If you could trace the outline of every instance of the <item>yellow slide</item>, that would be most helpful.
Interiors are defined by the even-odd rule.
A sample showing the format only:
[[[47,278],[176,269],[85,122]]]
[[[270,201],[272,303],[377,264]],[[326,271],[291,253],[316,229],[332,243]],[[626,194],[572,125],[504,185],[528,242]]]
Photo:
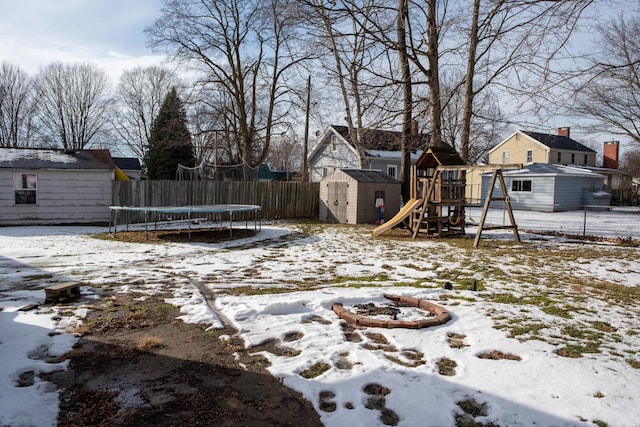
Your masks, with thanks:
[[[413,210],[418,206],[422,204],[422,199],[410,199],[405,205],[393,218],[381,225],[375,228],[373,232],[373,236],[376,237],[398,224],[410,215]]]

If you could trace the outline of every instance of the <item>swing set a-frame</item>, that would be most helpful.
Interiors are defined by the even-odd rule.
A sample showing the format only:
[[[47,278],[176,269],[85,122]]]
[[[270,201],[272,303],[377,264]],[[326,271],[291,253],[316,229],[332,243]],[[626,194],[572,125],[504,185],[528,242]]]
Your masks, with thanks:
[[[522,164],[478,165],[466,165],[455,150],[448,146],[444,147],[431,147],[424,152],[412,168],[412,175],[410,199],[399,213],[390,220],[374,229],[373,235],[378,236],[401,222],[406,221],[414,239],[421,235],[429,237],[449,237],[465,235],[466,173],[472,170],[492,172],[491,180],[485,199],[473,246],[478,248],[482,232],[487,230],[504,229],[512,230],[516,241],[521,242],[503,176],[503,170],[522,169]],[[510,219],[510,225],[494,226],[485,226],[488,209],[493,201],[502,201]],[[493,196],[496,183],[500,186],[501,196]]]

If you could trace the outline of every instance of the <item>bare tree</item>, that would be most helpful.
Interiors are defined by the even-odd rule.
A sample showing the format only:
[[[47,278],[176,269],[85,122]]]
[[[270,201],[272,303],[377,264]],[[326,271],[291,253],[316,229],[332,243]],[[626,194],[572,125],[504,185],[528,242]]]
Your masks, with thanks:
[[[273,170],[283,171],[289,173],[299,172],[302,161],[302,145],[297,141],[295,137],[288,134],[283,134],[274,137],[267,161]]]
[[[31,143],[34,129],[34,122],[35,106],[32,80],[25,71],[14,65],[4,62],[0,65],[0,147],[29,147]]]
[[[623,156],[622,167],[625,171],[632,173],[634,177],[640,177],[640,148],[637,147],[632,149],[625,152]]]
[[[466,50],[466,72],[463,83],[464,89],[464,101],[462,117],[462,130],[460,138],[460,155],[466,161],[470,161],[471,129],[475,111],[474,104],[477,95],[496,85],[522,98],[547,93],[545,89],[557,83],[557,78],[564,78],[561,73],[553,75],[553,61],[564,53],[563,49],[566,45],[585,12],[596,1],[592,0],[559,0],[550,2],[546,0],[474,0],[469,14],[467,5],[463,6],[460,16],[468,15],[467,23],[459,26],[463,46],[468,46]]]
[[[635,142],[640,143],[640,17],[635,15],[630,17],[623,16],[599,26],[599,31],[601,35],[600,50],[593,61],[587,82],[580,89],[576,107],[577,111],[595,120],[593,130],[631,138]]]
[[[51,146],[60,146],[66,149],[77,150],[86,148],[92,144],[101,130],[106,127],[111,100],[109,96],[110,86],[108,78],[104,72],[93,65],[89,64],[72,65],[59,63],[53,63],[41,69],[35,79],[38,107],[38,117],[42,132],[41,137],[44,144]]]
[[[167,51],[181,61],[198,65],[206,71],[205,84],[212,84],[227,93],[232,101],[233,124],[237,126],[234,131],[237,136],[237,150],[245,168],[245,178],[248,178],[248,172],[264,161],[268,152],[271,137],[281,120],[286,109],[288,87],[283,84],[287,73],[306,58],[296,48],[296,23],[298,19],[295,2],[291,0],[272,0],[268,1],[248,0],[165,0],[161,18],[145,30],[150,44],[154,49]]]
[[[312,66],[319,64],[327,73],[328,87],[333,87],[338,90],[350,138],[358,150],[362,151],[363,131],[367,128],[392,125],[400,112],[398,106],[393,113],[389,104],[396,104],[397,87],[391,87],[396,84],[391,82],[395,76],[397,63],[390,64],[390,57],[387,47],[367,34],[373,30],[366,27],[373,13],[384,14],[384,24],[380,20],[379,25],[384,25],[385,30],[393,32],[394,16],[392,8],[381,9],[376,0],[343,0],[339,2],[328,2],[321,0],[299,0],[307,7],[306,23],[311,41],[324,54],[319,61],[314,62]]]
[[[113,117],[113,128],[120,141],[130,149],[137,158],[144,159],[148,148],[151,128],[154,120],[158,113],[167,94],[172,87],[180,87],[179,81],[169,69],[156,65],[147,67],[138,67],[122,72],[116,91],[116,98],[115,113]]]

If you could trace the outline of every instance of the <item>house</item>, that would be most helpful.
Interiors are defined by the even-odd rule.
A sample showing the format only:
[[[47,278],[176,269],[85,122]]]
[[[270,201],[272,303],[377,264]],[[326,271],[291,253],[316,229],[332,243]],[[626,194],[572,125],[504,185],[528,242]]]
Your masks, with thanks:
[[[507,164],[520,163],[525,165],[535,163],[590,166],[596,166],[596,151],[570,138],[570,127],[559,128],[557,135],[526,131],[517,131],[489,151],[489,164]]]
[[[129,178],[127,179],[138,180],[142,179],[142,169],[141,164],[139,159],[134,157],[112,157],[114,163],[116,167],[120,169]]]
[[[319,212],[319,220],[335,223],[345,223],[356,224],[382,222],[392,219],[400,209],[401,199],[401,182],[384,172],[370,170],[354,169],[337,169],[321,180],[319,194],[320,199]]]
[[[64,224],[89,223],[107,223],[110,216],[109,206],[112,202],[113,181],[115,176],[115,166],[108,150],[82,150],[78,151],[7,148],[0,148],[0,225]]]
[[[611,194],[603,191],[605,176],[579,167],[539,163],[525,165],[522,169],[505,171],[503,175],[510,202],[513,209],[547,212],[567,211],[580,209],[586,204],[593,205],[606,206],[610,204]],[[491,174],[482,174],[482,199],[485,199],[489,189]],[[503,197],[500,186],[496,186],[493,198]],[[491,205],[498,208],[501,203],[495,203]]]
[[[362,147],[358,147],[349,136],[349,129],[345,126],[332,125],[327,128],[309,155],[308,159],[310,178],[311,182],[318,182],[337,169],[357,169],[376,170],[384,172],[396,179],[400,178],[401,152],[401,132],[381,130],[365,129],[361,130]],[[417,125],[414,121],[412,128],[412,134],[410,141],[412,163],[416,161],[422,152],[428,145],[428,135],[418,135]]]

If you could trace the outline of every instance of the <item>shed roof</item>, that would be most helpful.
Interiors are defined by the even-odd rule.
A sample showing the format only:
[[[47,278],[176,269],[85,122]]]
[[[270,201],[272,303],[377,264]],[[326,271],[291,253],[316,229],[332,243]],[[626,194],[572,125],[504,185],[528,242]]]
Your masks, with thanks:
[[[109,150],[81,150],[77,151],[69,150],[35,149],[15,148],[0,148],[0,168],[29,169],[64,169],[87,170],[113,170],[115,166]]]
[[[552,149],[577,151],[595,153],[596,151],[566,136],[557,135],[526,131],[523,131],[523,133],[533,138],[544,145]]]
[[[343,172],[358,182],[369,183],[399,183],[401,182],[386,173],[376,170],[350,169],[338,169]]]

